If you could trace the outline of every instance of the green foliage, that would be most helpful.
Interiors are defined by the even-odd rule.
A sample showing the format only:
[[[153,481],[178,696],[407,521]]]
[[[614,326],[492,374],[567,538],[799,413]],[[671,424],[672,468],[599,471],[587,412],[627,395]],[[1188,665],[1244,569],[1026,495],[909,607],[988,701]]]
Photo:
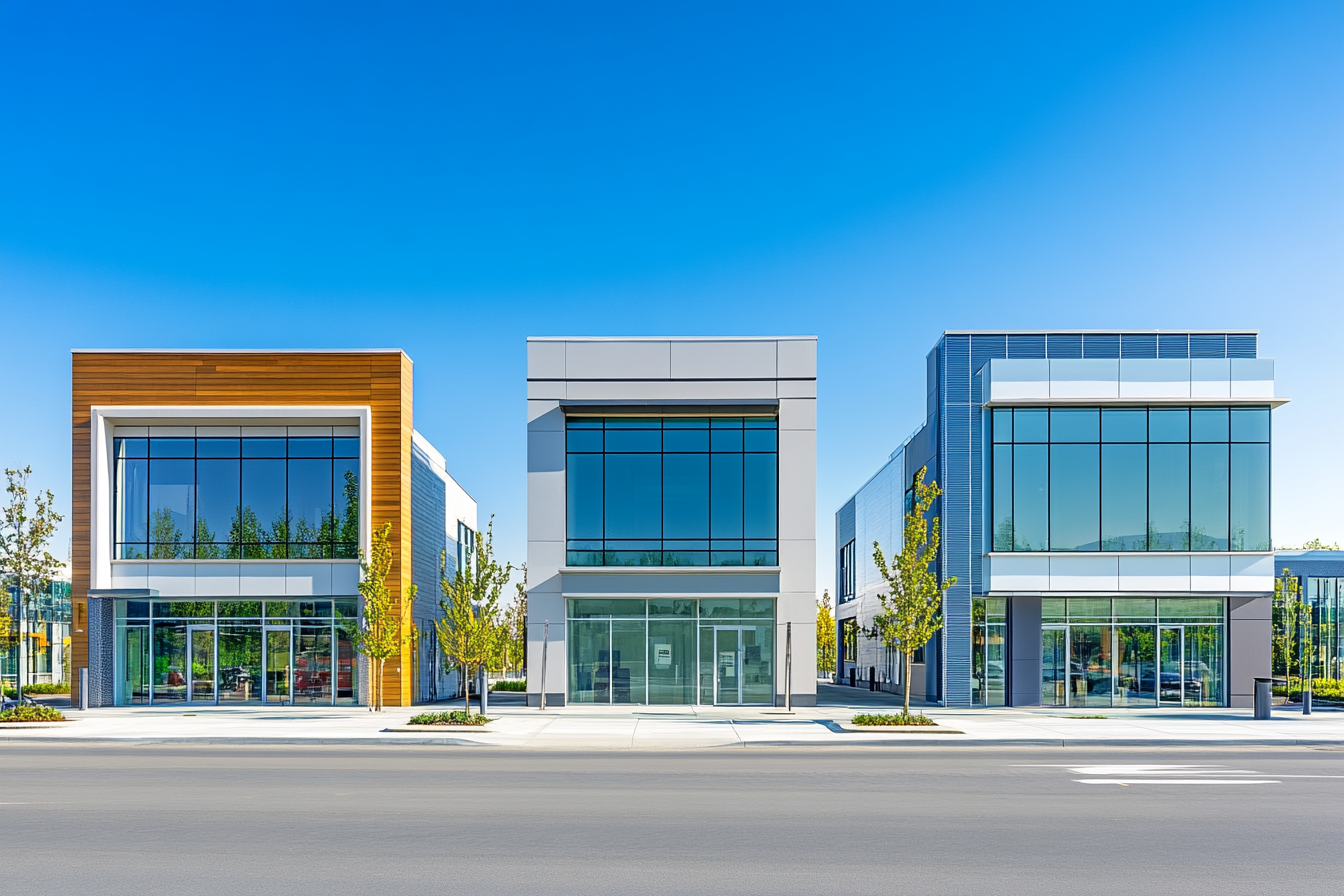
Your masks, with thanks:
[[[491,691],[514,692],[526,692],[526,680],[501,680],[493,683],[491,687]]]
[[[460,710],[420,713],[412,717],[409,724],[418,725],[460,725],[481,726],[491,721],[486,715]]]
[[[486,531],[477,536],[474,548],[450,581],[446,575],[446,557],[441,558],[441,590],[445,596],[439,601],[445,617],[436,621],[437,636],[445,656],[462,669],[464,682],[470,681],[477,669],[500,661],[508,641],[508,630],[500,619],[499,598],[513,571],[511,563],[500,567],[493,555],[493,516]],[[468,712],[470,708],[470,688],[464,687]]]
[[[389,542],[391,522],[373,530],[371,556],[366,560],[362,557],[360,564],[363,575],[358,587],[363,600],[362,619],[352,621],[341,618],[355,650],[375,662],[371,667],[374,711],[383,711],[383,671],[386,660],[398,655],[402,651],[408,627],[402,623],[408,617],[417,592],[415,584],[406,586],[404,600],[400,607],[395,606],[394,597],[386,588],[386,579],[394,560],[394,552]]]
[[[47,683],[28,684],[24,686],[24,693],[31,695],[69,694],[71,689],[69,682]],[[5,697],[13,698],[17,697],[17,689],[5,687],[3,692]]]
[[[822,598],[818,601],[817,612],[817,668],[819,673],[823,671],[834,671],[836,667],[836,625],[831,610],[831,603],[828,591],[824,590]]]
[[[516,594],[514,602],[504,611],[504,623],[505,631],[500,666],[503,670],[510,671],[523,668],[526,660],[527,624],[527,567],[525,563],[520,566],[521,580],[515,583]]]
[[[901,550],[891,558],[890,567],[878,542],[874,541],[874,561],[887,586],[887,592],[878,596],[883,610],[864,631],[866,637],[877,638],[890,650],[900,650],[905,663],[903,715],[909,716],[910,682],[914,653],[926,644],[941,626],[941,604],[943,593],[957,581],[951,576],[940,583],[933,567],[938,555],[940,540],[940,519],[928,514],[941,492],[936,482],[924,483],[927,467],[923,467],[915,477],[913,506],[905,516]]]
[[[54,510],[54,494],[49,490],[36,493],[30,505],[28,483],[32,467],[20,469],[6,469],[8,502],[0,511],[0,573],[11,578],[21,596],[26,589],[32,595],[42,590],[43,583],[48,582],[58,574],[64,564],[48,552],[49,545],[63,516]],[[0,648],[9,649],[17,643],[18,635],[14,621],[5,613],[0,615]]]
[[[24,704],[0,712],[0,723],[11,722],[31,722],[66,721],[64,714],[54,708],[38,705],[28,705]]]
[[[1338,679],[1314,679],[1311,683],[1313,701],[1344,702],[1344,680]],[[1290,701],[1300,701],[1303,690],[1300,680],[1291,682],[1287,691],[1287,695]],[[1282,695],[1283,688],[1274,689]]]
[[[851,722],[856,726],[886,727],[891,726],[916,726],[921,727],[936,726],[936,722],[925,715],[919,714],[909,714],[908,709],[900,714],[864,714],[856,715]]]

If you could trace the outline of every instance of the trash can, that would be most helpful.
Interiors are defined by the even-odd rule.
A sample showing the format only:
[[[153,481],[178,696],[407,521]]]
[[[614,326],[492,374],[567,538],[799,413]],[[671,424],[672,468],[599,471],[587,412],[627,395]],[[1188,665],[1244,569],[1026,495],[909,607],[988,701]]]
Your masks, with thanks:
[[[1271,688],[1272,678],[1254,678],[1254,719],[1259,720],[1269,720],[1271,716],[1272,692]]]

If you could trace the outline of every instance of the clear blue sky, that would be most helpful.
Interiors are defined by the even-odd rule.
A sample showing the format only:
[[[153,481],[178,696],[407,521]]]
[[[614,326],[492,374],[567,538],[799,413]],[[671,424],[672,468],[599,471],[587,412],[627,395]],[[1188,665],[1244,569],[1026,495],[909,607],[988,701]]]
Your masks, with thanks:
[[[69,508],[69,349],[73,347],[403,347],[416,362],[416,422],[496,524],[503,555],[524,559],[524,336],[531,334],[815,334],[820,337],[819,580],[831,583],[833,512],[923,418],[924,356],[944,327],[1258,327],[1290,405],[1276,415],[1274,536],[1280,545],[1318,536],[1344,541],[1344,486],[1339,478],[1344,281],[1344,4],[1330,3],[334,3],[4,2],[0,15],[0,465],[29,465]]]

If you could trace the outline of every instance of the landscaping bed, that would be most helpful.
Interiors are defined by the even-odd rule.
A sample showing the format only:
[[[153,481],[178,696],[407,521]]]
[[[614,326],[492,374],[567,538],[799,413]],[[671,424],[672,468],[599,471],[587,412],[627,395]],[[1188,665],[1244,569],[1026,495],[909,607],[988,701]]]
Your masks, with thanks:
[[[469,713],[463,710],[454,710],[416,714],[411,718],[407,725],[388,729],[394,731],[403,731],[450,728],[480,729],[492,720],[481,713]]]
[[[63,722],[69,721],[60,711],[46,706],[20,705],[11,709],[0,711],[0,725],[7,724],[40,723]]]
[[[842,730],[852,732],[885,731],[900,731],[904,733],[961,734],[964,732],[944,727],[928,717],[921,714],[861,714],[854,716],[849,724],[839,723]]]

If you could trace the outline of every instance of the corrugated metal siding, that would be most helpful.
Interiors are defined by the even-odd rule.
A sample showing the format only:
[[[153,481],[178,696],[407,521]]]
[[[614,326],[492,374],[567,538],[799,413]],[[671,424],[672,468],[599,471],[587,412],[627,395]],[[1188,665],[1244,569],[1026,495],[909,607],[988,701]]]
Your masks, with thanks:
[[[1121,338],[1121,358],[1152,359],[1157,357],[1157,339],[1156,334],[1124,334]]]
[[[946,592],[944,607],[945,652],[944,659],[944,701],[947,706],[969,706],[970,688],[970,552],[972,547],[971,440],[972,433],[970,395],[971,357],[969,336],[955,335],[944,336],[941,354],[943,359],[940,381],[942,427],[940,456],[943,473],[943,494],[940,511],[942,530],[941,571],[944,577],[955,576],[959,582]]]
[[[1082,334],[1047,334],[1047,358],[1074,359],[1082,358]]]
[[[1227,357],[1232,358],[1256,358],[1258,351],[1258,337],[1254,335],[1229,335],[1227,337]]]
[[[1008,334],[1007,340],[1008,357],[1014,359],[1046,359],[1046,340],[1044,335],[1028,334]]]
[[[1118,359],[1120,355],[1120,336],[1116,334],[1084,334],[1083,339],[1083,357],[1091,359]]]
[[[1189,338],[1187,334],[1158,334],[1158,357],[1165,359],[1180,359],[1189,358]]]
[[[1224,334],[1191,334],[1190,339],[1190,358],[1226,358],[1227,339]]]

